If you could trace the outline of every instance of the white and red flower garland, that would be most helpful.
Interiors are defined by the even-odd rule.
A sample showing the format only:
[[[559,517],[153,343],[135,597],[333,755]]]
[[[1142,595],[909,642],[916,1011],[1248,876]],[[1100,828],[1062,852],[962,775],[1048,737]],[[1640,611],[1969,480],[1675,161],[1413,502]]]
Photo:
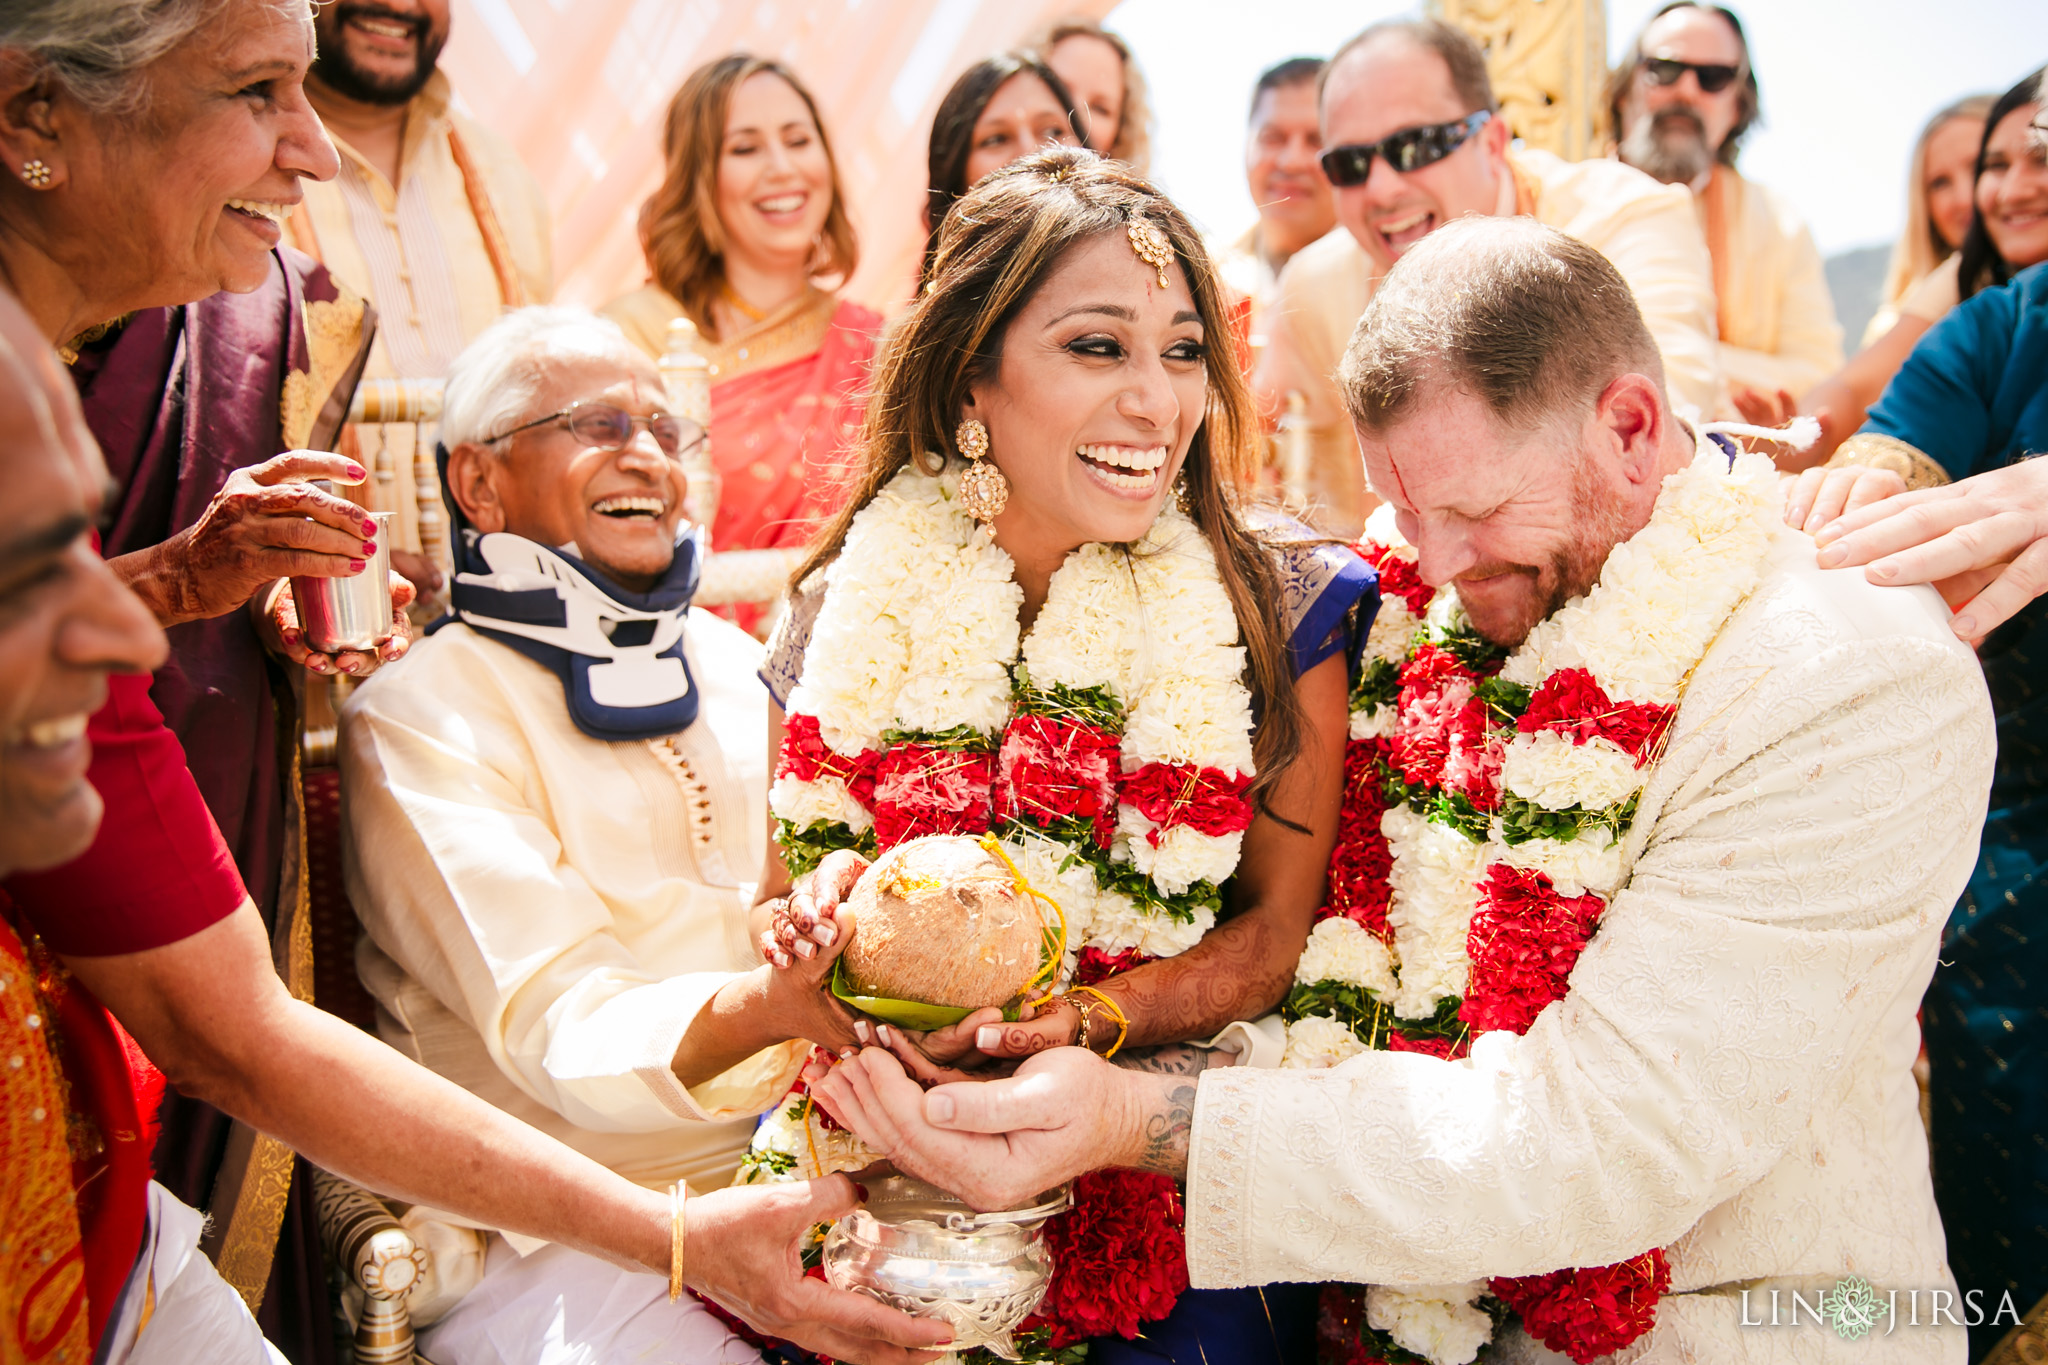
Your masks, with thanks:
[[[1019,640],[1020,593],[1008,554],[955,501],[956,474],[934,477],[904,469],[853,519],[842,554],[826,569],[825,597],[788,710],[770,801],[790,870],[800,874],[834,847],[878,851],[920,834],[997,832],[1026,876],[1062,904],[1074,952],[1060,974],[1065,985],[1083,952],[1121,967],[1186,951],[1214,922],[1221,884],[1234,872],[1251,818],[1252,718],[1238,624],[1205,536],[1170,503],[1137,546],[1083,545],[1056,572],[1031,632]]]
[[[1136,546],[1083,545],[1055,573],[1032,629],[1020,639],[1021,594],[1009,555],[956,503],[957,473],[933,477],[905,468],[852,520],[842,553],[825,571],[825,595],[787,715],[770,801],[786,863],[797,876],[837,847],[873,854],[919,834],[996,832],[1022,873],[1063,907],[1070,945],[1054,986],[1084,985],[1192,947],[1213,924],[1251,819],[1252,713],[1238,622],[1206,537],[1170,502]],[[1078,1182],[1075,1207],[1048,1232],[1063,1252],[1042,1316],[1024,1324],[1033,1359],[1105,1331],[1134,1336],[1141,1322],[1162,1319],[1186,1284],[1180,1193],[1165,1177],[1114,1170]],[[791,1177],[867,1164],[848,1134],[819,1138],[809,1106],[789,1106],[756,1134],[753,1164]]]
[[[1621,848],[1690,676],[1729,617],[1755,588],[1779,520],[1776,472],[1769,460],[1703,441],[1690,467],[1666,480],[1647,526],[1611,553],[1594,588],[1541,622],[1511,655],[1488,644],[1466,625],[1453,591],[1433,592],[1417,575],[1414,551],[1376,523],[1363,551],[1381,570],[1382,606],[1353,695],[1345,802],[1326,907],[1298,966],[1283,1066],[1328,1067],[1368,1049],[1421,1051],[1456,1060],[1476,1035],[1501,1029],[1519,1035],[1567,992],[1569,975],[1623,881]],[[1459,1286],[1366,1289],[1362,1317],[1375,1342],[1445,1365],[1464,1365],[1490,1335],[1485,1293],[1518,1312],[1527,1331],[1582,1364],[1623,1347],[1650,1329],[1670,1274],[1660,1249],[1617,1265]]]

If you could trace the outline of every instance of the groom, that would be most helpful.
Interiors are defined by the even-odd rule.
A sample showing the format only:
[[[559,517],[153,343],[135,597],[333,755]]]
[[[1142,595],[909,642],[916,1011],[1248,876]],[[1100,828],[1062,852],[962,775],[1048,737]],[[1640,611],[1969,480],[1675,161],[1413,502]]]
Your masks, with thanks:
[[[1136,1166],[1184,1179],[1192,1283],[1217,1287],[1295,1280],[1439,1285],[1610,1264],[1666,1247],[1673,1285],[1629,1359],[1827,1359],[1853,1347],[1808,1314],[1794,1327],[1768,1310],[1857,1274],[1898,1303],[1855,1358],[1961,1362],[1965,1349],[1915,1101],[1916,1008],[1933,969],[1943,922],[1972,865],[1992,768],[1991,714],[1979,670],[1931,588],[1874,588],[1858,571],[1817,569],[1810,538],[1774,531],[1755,591],[1728,617],[1692,677],[1623,847],[1623,882],[1559,1000],[1522,1035],[1484,1034],[1460,1063],[1407,1052],[1368,1052],[1328,1071],[1213,1069],[1197,1077],[1125,1071],[1070,1047],[1036,1056],[1010,1080],[919,1088],[891,1055],[871,1048],[818,1083],[818,1096],[900,1165],[991,1209],[1100,1165]],[[1340,375],[1374,491],[1393,506],[1429,584],[1454,584],[1479,632],[1508,647],[1598,578],[1611,552],[1647,524],[1668,477],[1717,452],[1673,416],[1657,353],[1623,280],[1596,251],[1525,219],[1468,219],[1436,231],[1397,263],[1362,320]],[[1518,1333],[1493,1358],[1562,1360]],[[1642,608],[1632,630],[1658,631],[1657,610]]]

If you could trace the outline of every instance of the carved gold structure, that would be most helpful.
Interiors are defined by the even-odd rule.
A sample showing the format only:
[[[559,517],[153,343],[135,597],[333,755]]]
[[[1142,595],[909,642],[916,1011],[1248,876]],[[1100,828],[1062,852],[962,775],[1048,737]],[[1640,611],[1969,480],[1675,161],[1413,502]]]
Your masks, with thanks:
[[[1492,82],[1506,120],[1525,144],[1573,161],[1599,155],[1604,147],[1602,89],[1606,74],[1606,26],[1603,0],[1431,0],[1431,12],[1469,33],[1485,50]]]

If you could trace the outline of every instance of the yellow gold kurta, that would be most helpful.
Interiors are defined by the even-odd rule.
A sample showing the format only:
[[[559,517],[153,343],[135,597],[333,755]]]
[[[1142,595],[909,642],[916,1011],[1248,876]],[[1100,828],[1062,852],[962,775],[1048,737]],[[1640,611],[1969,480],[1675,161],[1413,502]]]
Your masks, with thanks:
[[[633,1180],[657,1188],[684,1177],[698,1190],[728,1184],[758,1115],[788,1091],[808,1045],[779,1043],[716,1078],[685,1090],[670,1065],[690,1022],[732,974],[756,965],[745,925],[766,836],[766,697],[756,675],[761,646],[726,621],[692,610],[687,649],[702,708],[693,726],[659,742],[601,742],[575,729],[554,672],[461,624],[442,629],[355,692],[341,719],[346,885],[366,929],[357,966],[379,1005],[380,1034],[407,1055]]]
[[[1501,213],[1523,212],[1602,251],[1628,282],[1664,360],[1673,399],[1717,416],[1726,404],[1716,349],[1711,265],[1689,190],[1668,186],[1615,161],[1566,162],[1545,152],[1522,149],[1508,153],[1519,192],[1502,204]],[[1317,528],[1348,537],[1360,532],[1369,503],[1359,454],[1335,384],[1336,368],[1379,279],[1375,264],[1341,226],[1297,254],[1283,271],[1258,382],[1261,395],[1274,404],[1290,389],[1305,394],[1314,453],[1310,486],[1320,507]]]

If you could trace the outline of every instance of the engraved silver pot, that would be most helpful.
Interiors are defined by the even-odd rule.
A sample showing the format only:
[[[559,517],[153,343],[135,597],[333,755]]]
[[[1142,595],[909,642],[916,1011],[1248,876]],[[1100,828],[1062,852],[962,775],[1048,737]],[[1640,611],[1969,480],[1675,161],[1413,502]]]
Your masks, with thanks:
[[[979,1214],[955,1196],[904,1175],[864,1182],[868,1195],[867,1203],[836,1223],[824,1241],[823,1262],[828,1280],[835,1286],[864,1293],[913,1315],[944,1321],[953,1329],[955,1354],[980,1345],[1005,1360],[1018,1360],[1011,1332],[1038,1307],[1048,1288],[1053,1262],[1044,1234],[1044,1222],[1071,1206],[1067,1187],[1039,1195],[1028,1208]]]

